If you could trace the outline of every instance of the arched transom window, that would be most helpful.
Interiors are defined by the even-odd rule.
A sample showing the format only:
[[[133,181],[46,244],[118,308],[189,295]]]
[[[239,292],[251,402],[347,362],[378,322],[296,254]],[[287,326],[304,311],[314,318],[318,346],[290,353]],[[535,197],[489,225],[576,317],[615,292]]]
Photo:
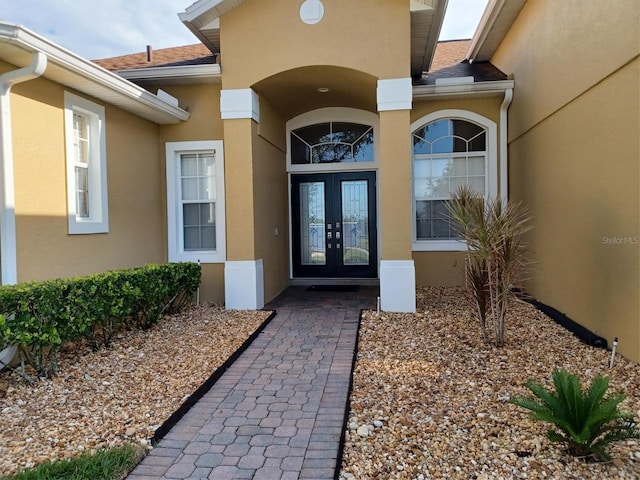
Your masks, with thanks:
[[[447,204],[454,192],[462,185],[467,185],[484,196],[488,194],[488,132],[484,127],[471,121],[453,118],[444,118],[430,122],[414,131],[412,135],[413,155],[413,187],[415,216],[414,241],[453,240],[460,238],[454,223],[449,219]]]
[[[373,131],[373,126],[343,122],[326,122],[302,127],[292,131],[290,139],[291,155],[291,163],[299,165],[312,164],[359,162],[374,162]]]

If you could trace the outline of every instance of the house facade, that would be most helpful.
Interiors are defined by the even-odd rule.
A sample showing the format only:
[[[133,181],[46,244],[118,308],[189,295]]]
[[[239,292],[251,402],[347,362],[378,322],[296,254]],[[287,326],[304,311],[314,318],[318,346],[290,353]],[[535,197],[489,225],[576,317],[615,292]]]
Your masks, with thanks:
[[[0,246],[3,283],[77,275],[153,262],[195,260],[203,266],[201,298],[235,308],[260,308],[289,285],[352,283],[380,284],[381,308],[390,311],[415,311],[415,285],[457,285],[463,282],[464,245],[457,239],[446,216],[446,201],[459,184],[468,184],[488,197],[522,200],[533,214],[535,227],[530,238],[536,271],[525,287],[533,296],[608,339],[619,336],[621,353],[640,360],[638,225],[638,5],[632,0],[621,0],[606,8],[592,1],[491,0],[462,62],[436,68],[432,63],[446,6],[446,0],[270,0],[199,0],[178,16],[201,44],[88,62],[17,25],[0,23],[0,87],[2,91],[2,189],[0,193]]]

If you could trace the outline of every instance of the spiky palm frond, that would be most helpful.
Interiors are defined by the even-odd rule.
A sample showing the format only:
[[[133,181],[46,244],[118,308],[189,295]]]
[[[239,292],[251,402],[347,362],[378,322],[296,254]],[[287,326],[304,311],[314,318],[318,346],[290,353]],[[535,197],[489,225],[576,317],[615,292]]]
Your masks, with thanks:
[[[640,432],[631,416],[619,410],[619,405],[626,396],[620,393],[605,397],[609,384],[609,378],[598,376],[585,392],[582,388],[578,376],[571,374],[564,370],[554,370],[553,375],[554,390],[548,389],[542,385],[531,380],[524,384],[536,397],[512,397],[510,402],[530,411],[530,418],[553,424],[557,429],[546,431],[549,441],[567,443],[570,454],[578,456],[595,455],[602,459],[609,459],[606,448],[611,442],[632,438],[640,438]]]

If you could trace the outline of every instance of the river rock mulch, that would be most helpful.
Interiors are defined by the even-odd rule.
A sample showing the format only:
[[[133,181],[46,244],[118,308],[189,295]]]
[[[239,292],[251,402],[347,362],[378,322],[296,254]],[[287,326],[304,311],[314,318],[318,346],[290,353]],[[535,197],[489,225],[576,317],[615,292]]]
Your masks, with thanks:
[[[267,318],[271,312],[261,311],[228,311],[212,306],[193,306],[178,314],[164,317],[158,324],[146,331],[130,331],[117,334],[110,347],[95,352],[82,343],[62,349],[58,365],[59,375],[49,380],[38,380],[33,387],[16,375],[5,371],[0,373],[0,477],[48,460],[77,456],[82,452],[134,442],[148,447],[155,431],[218,367],[222,365]]]
[[[614,369],[609,369],[610,351],[589,347],[529,304],[518,302],[513,305],[506,324],[506,346],[498,349],[483,344],[479,325],[472,315],[473,309],[462,290],[449,288],[419,288],[417,314],[392,314],[367,311],[363,314],[340,479],[493,479],[640,479],[640,440],[617,442],[609,451],[613,459],[605,463],[588,463],[564,454],[558,444],[551,444],[544,435],[547,425],[529,419],[526,411],[507,402],[512,395],[530,394],[522,383],[531,378],[550,387],[553,368],[564,368],[579,375],[585,386],[598,374],[610,377],[610,391],[622,391],[628,396],[620,407],[634,415],[636,422],[640,417],[640,365],[616,355]]]

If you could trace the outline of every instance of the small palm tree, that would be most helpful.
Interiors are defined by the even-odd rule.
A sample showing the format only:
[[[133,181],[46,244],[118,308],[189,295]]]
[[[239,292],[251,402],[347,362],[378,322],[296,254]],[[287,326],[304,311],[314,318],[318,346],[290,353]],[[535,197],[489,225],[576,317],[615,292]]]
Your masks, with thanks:
[[[522,280],[521,275],[528,263],[525,253],[524,235],[531,229],[530,218],[522,204],[516,202],[504,203],[500,197],[486,200],[478,193],[465,186],[460,186],[447,206],[451,218],[458,228],[468,247],[466,262],[466,275],[467,287],[475,303],[485,341],[490,341],[486,320],[491,319],[493,341],[496,346],[504,346],[504,341],[506,312],[512,295],[512,290]]]
[[[604,397],[609,384],[608,377],[598,376],[586,391],[583,391],[578,377],[563,370],[554,370],[553,377],[555,391],[547,389],[542,385],[530,380],[524,385],[537,397],[512,397],[510,402],[531,411],[530,415],[532,419],[551,423],[556,427],[547,431],[549,441],[565,443],[568,447],[567,452],[573,456],[597,458],[607,461],[610,457],[604,449],[613,442],[630,438],[640,438],[640,433],[631,415],[621,412],[618,407],[625,397],[622,393]]]

